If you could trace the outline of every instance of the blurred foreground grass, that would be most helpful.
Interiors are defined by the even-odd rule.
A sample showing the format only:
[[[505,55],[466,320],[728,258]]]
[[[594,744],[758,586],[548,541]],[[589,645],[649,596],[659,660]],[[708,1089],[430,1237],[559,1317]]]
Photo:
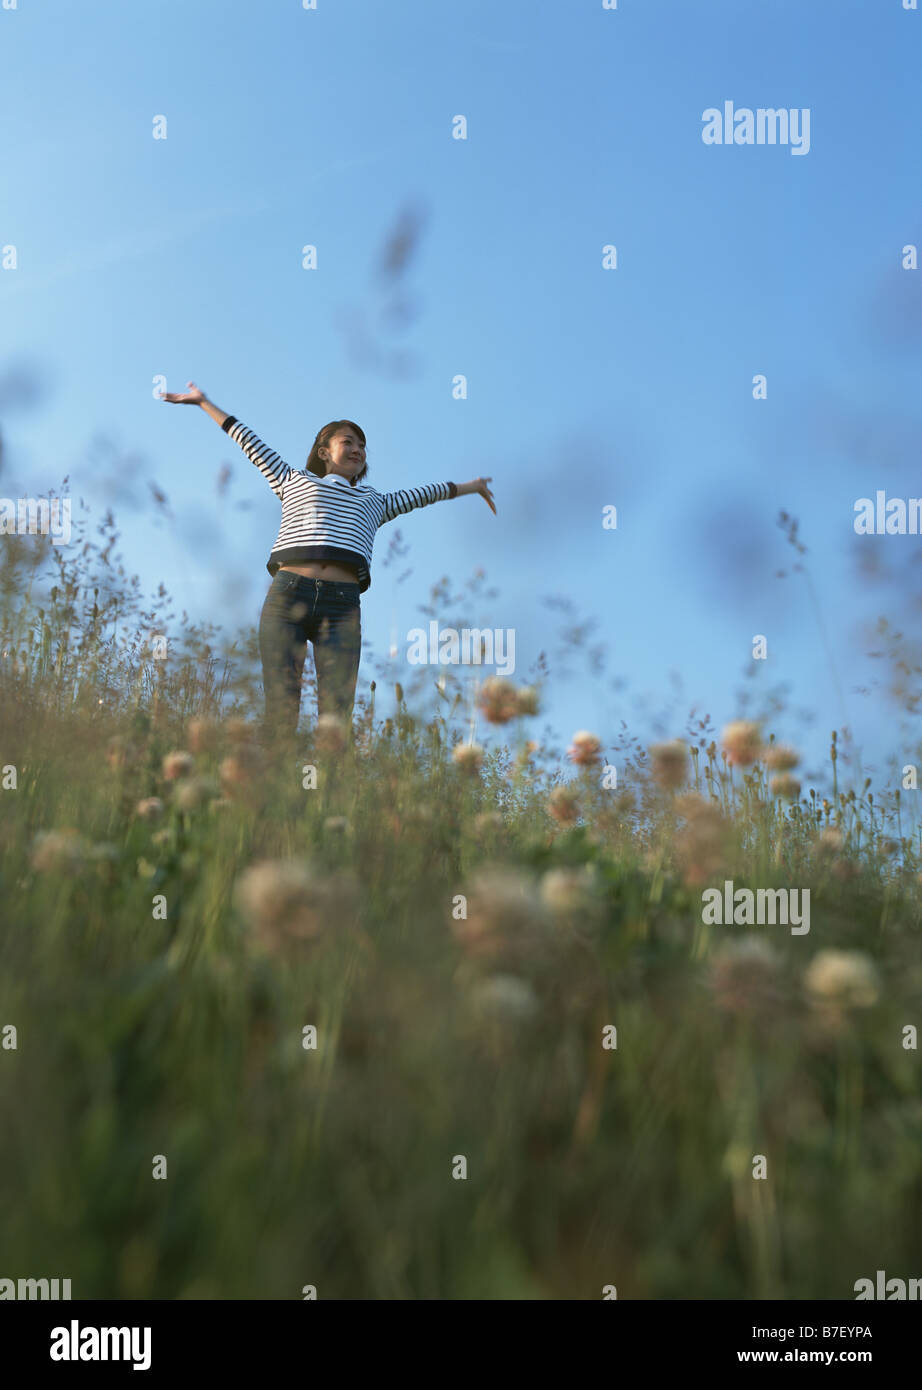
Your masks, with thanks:
[[[852,1298],[857,1278],[922,1274],[922,1102],[917,1051],[904,1045],[922,996],[918,844],[860,788],[822,797],[770,791],[773,750],[725,751],[688,728],[692,760],[675,747],[601,757],[591,737],[573,742],[576,779],[568,787],[525,739],[526,718],[483,708],[512,746],[460,755],[453,712],[377,718],[373,695],[357,704],[353,745],[334,726],[314,725],[287,754],[268,757],[255,733],[260,706],[252,632],[220,660],[201,635],[169,662],[117,637],[166,625],[113,585],[102,596],[62,563],[51,601],[40,608],[12,559],[2,575],[0,866],[0,1023],[1,1037],[0,1277],[71,1277],[74,1298],[298,1298],[307,1284],[322,1298],[420,1299],[597,1298],[613,1283],[620,1298]],[[739,886],[811,889],[810,930],[702,924],[702,888]],[[617,763],[619,787],[604,787],[603,763]],[[765,1155],[767,1178],[752,1177],[755,1156]],[[158,1154],[168,1163],[165,1181],[152,1176]]]

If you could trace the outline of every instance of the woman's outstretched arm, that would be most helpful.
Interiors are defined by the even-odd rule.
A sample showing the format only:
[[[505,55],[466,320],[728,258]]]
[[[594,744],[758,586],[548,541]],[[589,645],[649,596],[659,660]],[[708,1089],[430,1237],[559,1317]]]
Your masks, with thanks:
[[[226,413],[209,401],[203,392],[191,381],[187,384],[190,389],[185,393],[160,393],[162,399],[167,402],[200,405],[219,426],[223,426],[224,422],[228,417]]]
[[[420,487],[399,490],[381,495],[384,505],[382,517],[382,524],[414,509],[426,506],[441,500],[446,500],[462,495],[478,493],[484,497],[494,514],[496,510],[489,487],[490,478],[479,478],[460,485],[450,482],[427,484]]]
[[[252,431],[232,415],[226,413],[209,401],[205,395],[193,382],[188,382],[190,390],[185,393],[159,393],[166,402],[200,405],[246,454],[267,480],[281,501],[285,483],[293,470]]]

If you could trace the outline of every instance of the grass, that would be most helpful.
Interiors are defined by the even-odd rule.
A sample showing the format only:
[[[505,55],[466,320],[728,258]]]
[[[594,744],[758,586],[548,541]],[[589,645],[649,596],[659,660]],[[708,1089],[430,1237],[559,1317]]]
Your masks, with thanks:
[[[840,788],[834,734],[831,794],[773,795],[770,744],[742,766],[690,715],[682,753],[645,750],[625,732],[612,759],[576,741],[573,782],[563,786],[558,762],[528,740],[529,716],[498,724],[499,746],[463,765],[453,751],[471,736],[455,690],[426,711],[420,687],[400,693],[394,717],[377,716],[374,689],[357,703],[352,743],[315,724],[288,751],[264,752],[256,734],[262,704],[252,628],[218,652],[213,629],[183,625],[160,660],[145,633],[173,633],[165,590],[147,611],[111,553],[109,544],[61,557],[49,601],[33,599],[38,553],[9,537],[0,583],[2,737],[0,811],[0,1112],[3,1116],[0,1277],[70,1277],[74,1298],[299,1298],[442,1299],[599,1299],[611,1283],[621,1299],[851,1299],[857,1278],[922,1274],[922,1115],[918,1055],[905,1030],[920,1023],[920,846],[897,797],[885,808],[868,788]],[[810,889],[810,932],[702,923],[701,891],[728,878],[739,886]],[[618,765],[618,787],[603,786],[605,761]]]

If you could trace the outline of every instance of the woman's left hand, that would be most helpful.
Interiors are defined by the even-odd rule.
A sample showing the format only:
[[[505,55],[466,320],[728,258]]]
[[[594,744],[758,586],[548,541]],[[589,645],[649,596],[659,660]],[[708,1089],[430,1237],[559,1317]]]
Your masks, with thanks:
[[[494,514],[496,514],[496,509],[493,500],[493,495],[488,485],[492,477],[474,479],[470,485],[472,492],[475,492],[484,497]]]

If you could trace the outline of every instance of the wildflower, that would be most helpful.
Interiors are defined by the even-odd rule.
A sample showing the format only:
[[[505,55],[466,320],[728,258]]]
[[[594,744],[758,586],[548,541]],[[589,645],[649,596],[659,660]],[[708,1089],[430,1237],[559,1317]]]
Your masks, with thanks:
[[[871,1007],[879,998],[879,977],[873,961],[863,952],[828,949],[817,952],[805,974],[805,985],[815,1003],[835,1006],[840,1008],[857,1007]]]
[[[452,919],[451,926],[454,937],[471,956],[494,958],[500,954],[527,959],[536,948],[541,939],[541,933],[547,924],[547,913],[532,879],[520,871],[495,865],[480,871],[472,880],[467,896],[467,917],[463,920]]]
[[[688,753],[686,743],[678,739],[651,747],[652,769],[653,778],[659,786],[665,790],[675,790],[683,786],[686,780],[688,771]]]
[[[518,688],[516,695],[516,713],[520,716],[533,716],[538,714],[539,710],[537,687],[532,686]]]
[[[574,763],[585,766],[591,765],[599,761],[601,745],[600,740],[593,734],[584,730],[580,730],[573,735],[572,742],[567,754]]]
[[[476,743],[463,744],[459,743],[454,748],[452,754],[453,761],[464,771],[473,774],[479,772],[482,766],[484,753],[482,746]]]
[[[770,788],[774,796],[790,801],[795,801],[800,797],[801,783],[794,777],[787,773],[783,773],[770,779]]]
[[[175,785],[173,798],[174,804],[180,811],[189,812],[198,809],[219,792],[219,788],[213,778],[198,776],[179,780]]]
[[[43,831],[36,834],[33,840],[31,851],[31,862],[33,869],[39,872],[50,872],[72,870],[80,867],[87,857],[88,845],[85,839],[72,827],[61,830]]]
[[[772,745],[764,751],[763,761],[768,768],[775,771],[786,772],[796,767],[800,761],[800,756],[792,747],[785,745]]]
[[[247,868],[237,879],[234,891],[235,902],[253,930],[257,941],[266,949],[283,951],[314,940],[333,930],[339,930],[355,921],[358,907],[358,885],[350,874],[319,875],[310,864],[297,860],[263,860]]]
[[[721,736],[722,745],[729,763],[741,766],[748,766],[758,759],[761,749],[761,738],[758,725],[750,721],[734,721],[725,726]]]
[[[136,814],[140,819],[152,821],[157,819],[163,814],[164,808],[164,803],[161,798],[154,796],[142,800],[137,803],[136,810]]]
[[[574,914],[587,912],[597,901],[595,891],[598,881],[597,872],[593,864],[585,864],[577,868],[565,867],[550,869],[543,874],[539,888],[541,899],[553,914],[564,917]]]
[[[574,825],[582,813],[576,797],[566,786],[558,786],[551,791],[547,803],[547,810],[554,820],[564,826]]]
[[[194,760],[191,754],[185,751],[175,751],[163,757],[162,774],[165,780],[176,780],[181,777],[191,774],[194,767]]]
[[[347,728],[344,720],[335,714],[324,714],[319,716],[315,728],[315,741],[318,748],[324,751],[334,753],[344,751],[347,740]]]
[[[763,939],[750,934],[725,944],[711,962],[708,982],[718,1007],[730,1013],[739,1014],[767,1010],[779,1000],[780,994],[777,983],[780,959],[774,949]]]
[[[484,681],[479,691],[477,703],[486,720],[491,723],[504,724],[518,715],[518,693],[512,683],[500,677],[491,676]]]

